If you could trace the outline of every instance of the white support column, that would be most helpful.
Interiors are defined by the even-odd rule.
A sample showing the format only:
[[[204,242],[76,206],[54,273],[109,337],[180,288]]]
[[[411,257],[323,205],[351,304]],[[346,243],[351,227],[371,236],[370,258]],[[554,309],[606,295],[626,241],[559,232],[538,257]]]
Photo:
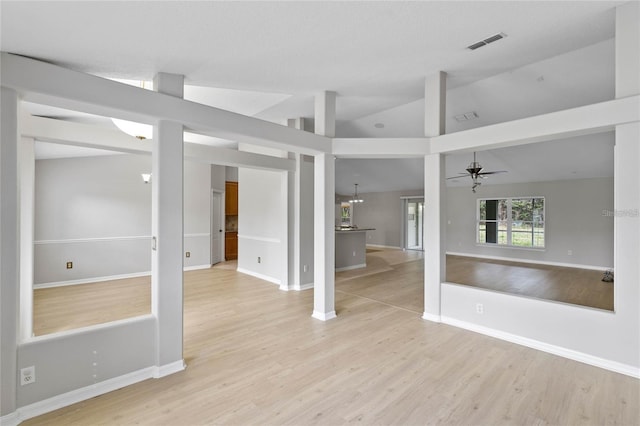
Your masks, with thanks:
[[[313,246],[313,179],[308,177],[308,168],[311,163],[306,160],[304,155],[299,153],[290,153],[288,158],[295,161],[295,171],[289,173],[289,180],[288,184],[289,194],[288,214],[289,218],[289,289],[299,290],[312,286]],[[304,118],[287,119],[287,126],[300,130],[304,130]],[[307,228],[311,229],[310,235]]]
[[[336,93],[331,91],[326,91],[316,95],[315,100],[315,133],[321,135],[333,138],[335,135],[336,100]]]
[[[301,154],[297,153],[289,153],[289,158],[295,161],[296,168],[294,172],[288,172],[288,202],[287,206],[288,224],[288,232],[287,236],[288,246],[288,286],[286,289],[279,287],[283,290],[289,290],[289,286],[294,290],[300,288],[300,191],[299,183],[301,168]]]
[[[292,119],[288,119],[287,122],[287,126],[291,128],[295,128],[295,129],[304,131],[305,130],[304,126],[305,126],[303,117],[299,117],[299,118]]]
[[[313,317],[325,321],[335,317],[335,218],[335,160],[332,154],[319,154],[315,156],[314,171],[314,297],[314,306]]]
[[[441,71],[436,74],[429,76],[425,80],[425,113],[424,122],[425,136],[430,137],[434,137],[445,133],[446,96],[446,73]]]
[[[281,263],[280,274],[280,290],[287,291],[291,288],[290,259],[290,246],[291,248],[290,231],[292,218],[290,214],[290,205],[292,195],[290,185],[291,172],[283,171],[279,172],[280,178],[280,191],[277,192],[280,196],[280,204],[283,206],[285,223],[279,228],[280,232],[279,239],[281,241],[280,248],[280,254],[278,257]],[[282,154],[287,156],[287,153]]]
[[[424,188],[425,192],[424,197],[425,203],[423,232],[425,257],[424,262],[424,319],[439,322],[441,315],[441,284],[446,278],[446,249],[445,228],[444,224],[446,200],[445,195],[445,167],[444,154],[428,154],[425,158]],[[425,81],[425,136],[433,137],[445,134],[446,89],[446,75],[443,71],[431,76],[427,77]]]
[[[446,201],[445,196],[445,163],[443,154],[431,154],[425,157],[425,189],[424,228],[424,246],[425,256],[424,279],[424,310],[423,319],[440,322],[440,311],[441,283],[446,279],[446,261],[445,212]]]
[[[183,352],[183,161],[183,126],[179,123],[168,121],[159,121],[154,128],[154,136],[152,152],[152,231],[154,239],[154,250],[152,250],[152,312],[157,318],[157,331],[156,378],[184,369]],[[161,73],[154,78],[154,86],[156,91],[178,97],[183,96],[183,76]]]
[[[614,258],[615,280],[614,303],[616,314],[621,320],[617,332],[624,336],[625,345],[631,359],[640,359],[640,293],[638,282],[640,275],[640,193],[640,181],[637,176],[637,166],[640,162],[640,121],[633,123],[617,125],[615,131],[614,166]],[[617,99],[640,94],[640,4],[636,2],[627,2],[616,9],[615,67],[616,71],[615,91]]]
[[[0,245],[0,382],[0,416],[6,416],[16,411],[17,376],[17,349],[19,316],[19,261],[20,253],[19,239],[20,219],[19,215],[20,197],[19,193],[18,122],[18,96],[15,90],[2,87],[0,97]]]
[[[33,138],[22,137],[19,144],[20,170],[20,269],[20,317],[19,340],[23,341],[33,336],[33,277],[34,263],[34,237],[35,169],[35,142]]]
[[[638,23],[640,20],[640,4],[637,2],[628,2],[616,8],[615,50],[616,54],[615,79],[615,98],[621,98],[640,94],[640,54],[640,26]]]

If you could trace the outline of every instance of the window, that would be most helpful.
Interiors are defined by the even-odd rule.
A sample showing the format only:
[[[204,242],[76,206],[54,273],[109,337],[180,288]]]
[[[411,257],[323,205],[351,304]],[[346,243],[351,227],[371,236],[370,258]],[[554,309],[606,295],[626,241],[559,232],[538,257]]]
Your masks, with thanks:
[[[492,244],[515,247],[545,248],[545,202],[543,197],[521,197],[519,198],[485,199],[478,199],[477,220],[477,244]]]

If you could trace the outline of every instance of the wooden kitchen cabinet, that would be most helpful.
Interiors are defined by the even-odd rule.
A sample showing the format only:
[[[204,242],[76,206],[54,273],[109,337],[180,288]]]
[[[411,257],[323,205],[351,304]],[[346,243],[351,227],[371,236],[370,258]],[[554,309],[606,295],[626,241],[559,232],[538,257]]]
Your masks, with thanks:
[[[238,215],[238,182],[231,182],[227,181],[225,185],[225,214],[233,216]]]
[[[233,260],[237,259],[238,251],[238,243],[237,232],[225,232],[225,260]]]

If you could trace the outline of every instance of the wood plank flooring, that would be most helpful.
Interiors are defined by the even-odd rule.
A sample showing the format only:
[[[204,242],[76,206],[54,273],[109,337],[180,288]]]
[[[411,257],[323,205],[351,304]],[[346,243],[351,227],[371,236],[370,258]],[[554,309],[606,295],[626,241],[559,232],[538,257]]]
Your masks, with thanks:
[[[151,313],[151,276],[132,278],[76,285],[37,289],[34,292],[33,310],[34,314],[33,325],[33,333],[37,336],[129,318]]]
[[[535,264],[502,261],[447,255],[447,281],[508,293],[613,311],[614,307],[614,282],[602,282],[603,272],[592,270]]]
[[[185,273],[185,371],[160,379],[152,379],[64,408],[22,423],[26,425],[207,425],[211,424],[250,425],[432,424],[445,425],[568,425],[637,424],[640,417],[640,380],[449,326],[422,320],[413,301],[397,301],[382,292],[383,282],[394,286],[390,293],[409,286],[409,270],[422,262],[418,259],[393,264],[390,268],[407,272],[405,283],[387,271],[356,277],[337,277],[336,296],[337,319],[323,322],[311,318],[314,291],[282,292],[272,284],[221,267]],[[372,282],[374,289],[366,289],[359,280]],[[406,290],[405,297],[422,299]]]

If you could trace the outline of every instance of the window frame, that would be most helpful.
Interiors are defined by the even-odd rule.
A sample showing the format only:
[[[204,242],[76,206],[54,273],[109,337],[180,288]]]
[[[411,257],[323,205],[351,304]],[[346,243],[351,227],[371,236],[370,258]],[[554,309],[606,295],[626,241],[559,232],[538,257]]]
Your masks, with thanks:
[[[476,199],[476,211],[475,240],[477,245],[485,247],[512,248],[519,249],[545,251],[547,241],[546,230],[546,197],[542,196],[510,196],[508,197],[489,197]],[[513,200],[531,200],[532,204],[536,200],[542,200],[542,214],[543,220],[537,223],[532,216],[531,225],[532,229],[531,234],[531,246],[513,245],[513,221],[512,212]],[[501,220],[498,218],[490,220],[482,219],[480,207],[482,201],[493,201],[496,200],[504,200],[506,205],[506,221]],[[499,223],[504,222],[507,224],[506,235],[506,243],[500,243],[499,233],[497,234],[495,243],[491,242],[486,242],[486,234],[487,230],[486,223],[495,221],[497,228]],[[535,245],[536,224],[542,224],[543,245],[539,246]],[[481,223],[485,223],[485,242],[480,242],[480,231]]]

